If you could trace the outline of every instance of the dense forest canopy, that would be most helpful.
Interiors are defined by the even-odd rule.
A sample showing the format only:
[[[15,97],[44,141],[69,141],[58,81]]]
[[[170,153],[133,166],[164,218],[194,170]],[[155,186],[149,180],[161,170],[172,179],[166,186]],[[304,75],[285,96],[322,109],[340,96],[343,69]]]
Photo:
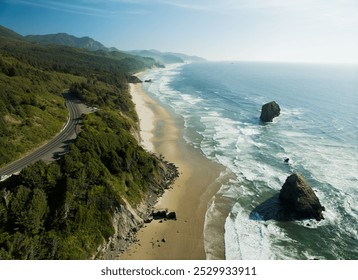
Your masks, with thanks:
[[[55,45],[43,45],[25,41],[20,35],[0,27],[0,166],[10,162],[50,138],[58,132],[68,117],[62,94],[65,89],[78,96],[85,102],[101,109],[95,113],[83,116],[81,131],[74,143],[70,145],[69,152],[59,160],[48,164],[40,161],[25,168],[21,172],[0,183],[0,259],[86,259],[99,257],[97,249],[107,241],[114,233],[113,216],[129,205],[134,206],[141,202],[151,193],[162,193],[168,182],[168,178],[174,179],[176,170],[174,166],[145,151],[130,132],[136,129],[137,116],[128,91],[127,78],[134,73],[157,64],[153,59],[136,57],[118,52],[90,51]]]
[[[127,79],[129,75],[157,64],[153,59],[138,57],[119,52],[110,52],[100,51],[92,52],[81,49],[51,44],[45,45],[29,42],[19,35],[5,28],[0,28],[0,161],[0,167],[25,153],[32,147],[37,146],[57,133],[65,122],[67,117],[67,112],[63,102],[62,93],[65,89],[76,88],[85,101],[97,106],[110,105],[112,109],[119,108],[126,112],[135,121],[136,115],[128,92]]]

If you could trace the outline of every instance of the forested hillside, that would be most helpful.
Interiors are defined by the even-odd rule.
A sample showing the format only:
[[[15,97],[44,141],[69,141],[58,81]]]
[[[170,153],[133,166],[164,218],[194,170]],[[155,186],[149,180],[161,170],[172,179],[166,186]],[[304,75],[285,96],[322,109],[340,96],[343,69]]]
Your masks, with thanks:
[[[107,53],[102,51],[92,52],[68,47],[53,45],[42,45],[28,42],[19,35],[9,30],[2,28],[0,32],[0,117],[0,167],[13,160],[55,135],[61,128],[66,121],[67,115],[62,96],[63,90],[78,85],[85,90],[86,97],[96,95],[96,105],[101,106],[105,104],[107,99],[115,98],[115,104],[131,113],[131,118],[135,118],[135,113],[128,94],[127,77],[133,73],[142,70],[147,67],[151,67],[156,63],[153,59],[137,57],[118,52]]]
[[[129,205],[134,208],[141,202],[147,203],[145,199],[161,194],[177,175],[176,167],[143,150],[130,132],[136,129],[137,116],[128,91],[127,78],[133,73],[155,65],[154,59],[140,58],[120,53],[91,52],[73,48],[53,45],[46,46],[32,43],[23,40],[7,30],[0,29],[0,165],[8,163],[51,137],[59,131],[67,118],[67,112],[61,92],[68,89],[90,105],[100,108],[97,112],[83,117],[81,132],[64,157],[48,165],[41,161],[29,166],[7,180],[0,183],[0,259],[78,259],[101,258],[101,253],[98,249],[104,246],[116,232],[118,238],[123,238],[130,230],[124,221],[114,224],[113,219],[125,214]],[[145,212],[138,212],[138,216],[145,216]]]
[[[47,44],[54,44],[68,46],[85,49],[92,51],[103,50],[107,51],[112,50],[106,47],[102,44],[100,42],[96,41],[89,37],[84,37],[80,38],[64,33],[57,33],[59,34],[37,35],[29,35],[25,37],[28,41],[37,42]]]
[[[48,165],[40,161],[24,169],[19,176],[13,176],[0,185],[1,191],[0,214],[0,259],[87,259],[95,257],[97,248],[105,243],[115,232],[113,221],[113,216],[121,213],[128,203],[134,207],[149,195],[160,195],[168,185],[168,181],[174,180],[177,171],[172,165],[163,163],[159,159],[143,150],[129,132],[131,126],[118,112],[103,110],[85,118],[82,132],[70,148],[70,152],[58,162],[54,162]],[[119,227],[118,231],[127,230]]]

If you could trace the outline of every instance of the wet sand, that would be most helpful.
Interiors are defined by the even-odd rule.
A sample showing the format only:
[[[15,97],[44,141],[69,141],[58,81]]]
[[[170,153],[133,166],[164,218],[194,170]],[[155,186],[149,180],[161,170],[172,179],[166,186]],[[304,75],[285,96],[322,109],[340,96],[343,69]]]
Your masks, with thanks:
[[[182,120],[172,115],[152,99],[143,89],[141,84],[131,85],[131,92],[140,121],[141,143],[147,150],[163,155],[165,159],[173,163],[179,168],[180,176],[176,181],[171,189],[167,190],[159,200],[155,208],[166,208],[170,211],[176,211],[177,220],[160,221],[155,220],[143,227],[137,235],[138,242],[131,245],[126,252],[121,255],[119,259],[146,260],[156,259],[163,260],[187,260],[206,259],[203,234],[206,211],[210,200],[220,187],[220,183],[217,180],[223,170],[222,166],[207,159],[198,151],[184,141],[182,133],[184,126]]]

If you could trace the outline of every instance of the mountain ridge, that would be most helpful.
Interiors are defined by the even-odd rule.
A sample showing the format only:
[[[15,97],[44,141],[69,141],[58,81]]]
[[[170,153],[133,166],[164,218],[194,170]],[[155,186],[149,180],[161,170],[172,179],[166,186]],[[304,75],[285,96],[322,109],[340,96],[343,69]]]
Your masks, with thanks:
[[[15,39],[19,39],[23,38],[23,36],[8,28],[4,26],[0,25],[0,37],[5,38]]]
[[[119,52],[142,57],[147,58],[152,58],[162,64],[166,64],[190,62],[200,62],[207,61],[203,58],[198,56],[175,52],[162,52],[154,49],[146,50],[132,50],[126,51],[120,50],[114,47],[107,47],[100,42],[88,36],[79,37],[63,32],[54,34],[36,35],[29,35],[23,36],[8,28],[0,25],[0,38],[8,38],[12,39],[23,40],[34,43],[59,45],[83,49],[94,52],[100,51],[109,52]]]
[[[207,61],[203,58],[198,56],[183,54],[184,53],[168,52],[163,52],[153,49],[149,50],[134,50],[127,52],[134,55],[138,55],[144,57],[150,57],[163,64],[179,63],[190,62],[202,62]]]
[[[68,46],[72,47],[81,48],[91,51],[96,51],[100,50],[109,51],[120,51],[115,48],[108,48],[101,43],[87,36],[81,37],[77,37],[73,35],[65,33],[55,33],[57,34],[35,35],[28,35],[23,38],[27,39],[28,41],[46,44],[55,44]]]

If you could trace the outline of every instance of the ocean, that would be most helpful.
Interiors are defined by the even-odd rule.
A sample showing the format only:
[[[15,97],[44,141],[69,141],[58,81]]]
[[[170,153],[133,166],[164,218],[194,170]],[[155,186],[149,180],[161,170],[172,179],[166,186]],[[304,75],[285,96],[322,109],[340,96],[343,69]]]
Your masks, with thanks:
[[[218,227],[204,226],[205,246],[208,260],[214,258],[217,244],[216,235],[225,242],[225,259],[263,260],[278,259],[358,259],[358,66],[346,65],[291,64],[287,63],[206,62],[204,63],[178,64],[170,65],[163,69],[153,69],[144,74],[143,79],[151,79],[152,83],[144,83],[144,87],[154,99],[184,121],[185,127],[183,134],[186,141],[196,148],[209,159],[218,162],[226,168],[221,177],[229,177],[209,204],[205,224],[212,225],[220,218],[224,223]],[[278,194],[286,178],[294,172],[300,172],[312,187],[325,209],[324,214],[325,219],[319,222],[312,220],[286,222],[263,219],[262,212],[255,212],[261,204],[267,213],[274,210],[273,197]],[[262,123],[259,119],[262,104],[275,100],[281,106],[281,114],[271,123]],[[288,164],[283,161],[287,158],[291,159]]]

